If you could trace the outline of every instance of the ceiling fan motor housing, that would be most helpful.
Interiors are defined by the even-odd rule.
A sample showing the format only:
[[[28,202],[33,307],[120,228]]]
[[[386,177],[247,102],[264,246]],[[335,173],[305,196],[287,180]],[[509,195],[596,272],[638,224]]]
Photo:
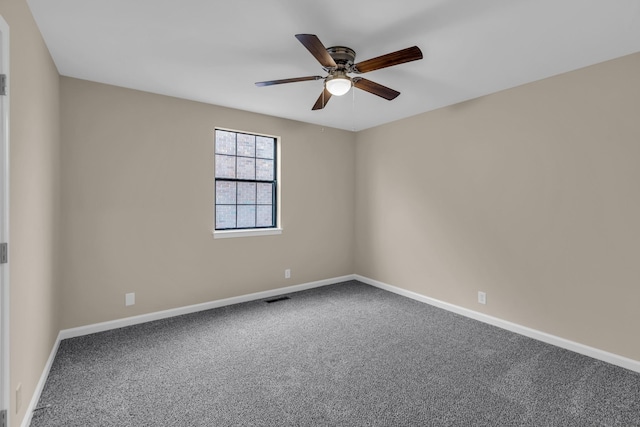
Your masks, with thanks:
[[[356,54],[354,50],[350,48],[342,46],[334,46],[326,49],[329,54],[334,60],[338,66],[337,69],[340,70],[344,70],[347,72],[352,72],[355,61]],[[329,72],[333,71],[330,69],[326,69],[325,67],[325,71]]]

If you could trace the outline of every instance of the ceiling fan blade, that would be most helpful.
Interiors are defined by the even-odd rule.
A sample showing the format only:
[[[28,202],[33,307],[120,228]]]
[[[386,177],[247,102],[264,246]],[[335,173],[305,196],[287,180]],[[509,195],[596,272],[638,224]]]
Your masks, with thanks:
[[[328,68],[336,68],[337,65],[331,56],[330,56],[325,47],[316,35],[310,34],[298,34],[294,36],[309,50],[309,51],[318,61],[323,67]]]
[[[320,76],[308,76],[306,77],[291,78],[287,79],[275,80],[259,82],[256,82],[255,85],[260,87],[280,84],[298,82],[304,81],[319,80],[324,78]]]
[[[399,92],[387,87],[364,78],[355,77],[352,80],[355,87],[373,94],[379,96],[388,100],[392,100],[396,98],[401,93]]]
[[[364,73],[404,63],[422,59],[423,57],[421,50],[416,46],[411,47],[384,55],[357,63],[354,67],[354,72],[359,73]]]
[[[330,98],[331,98],[332,94],[325,88],[316,102],[312,108],[312,110],[316,110],[323,109],[326,105]]]

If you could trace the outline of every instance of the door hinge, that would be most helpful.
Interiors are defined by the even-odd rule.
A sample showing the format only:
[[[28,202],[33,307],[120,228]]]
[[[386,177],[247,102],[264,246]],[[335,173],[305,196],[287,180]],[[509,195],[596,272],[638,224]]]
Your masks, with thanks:
[[[6,96],[7,94],[7,78],[6,74],[0,74],[0,96]]]
[[[0,264],[4,264],[8,262],[8,244],[6,243],[1,243],[0,246]]]
[[[7,410],[3,410],[1,411],[0,412],[0,427],[7,427]]]

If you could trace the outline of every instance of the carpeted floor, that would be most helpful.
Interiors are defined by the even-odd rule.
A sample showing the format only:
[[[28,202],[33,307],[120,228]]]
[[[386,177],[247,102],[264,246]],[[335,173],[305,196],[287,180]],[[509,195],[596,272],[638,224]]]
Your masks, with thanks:
[[[32,427],[51,426],[395,426],[640,426],[640,374],[564,350],[354,281],[291,294],[279,302],[255,301],[62,341],[32,422]]]

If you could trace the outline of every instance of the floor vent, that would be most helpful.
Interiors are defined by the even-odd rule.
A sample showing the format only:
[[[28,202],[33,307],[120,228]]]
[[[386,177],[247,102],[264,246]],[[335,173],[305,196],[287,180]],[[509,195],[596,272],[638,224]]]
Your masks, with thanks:
[[[274,299],[265,300],[266,303],[272,303],[290,299],[290,297],[286,296],[281,296],[283,297],[272,298]]]

